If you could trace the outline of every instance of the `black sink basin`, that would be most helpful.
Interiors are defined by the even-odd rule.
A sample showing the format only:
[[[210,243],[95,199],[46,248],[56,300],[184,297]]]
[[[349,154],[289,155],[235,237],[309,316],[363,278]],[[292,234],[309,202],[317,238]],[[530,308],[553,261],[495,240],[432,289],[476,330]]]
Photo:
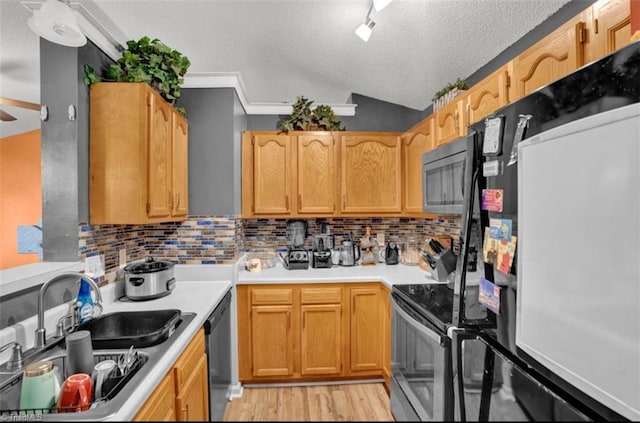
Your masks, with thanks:
[[[109,313],[78,326],[78,330],[86,330],[91,332],[92,345],[94,349],[128,348],[132,345],[137,348],[149,347],[164,342],[174,331],[181,318],[181,311],[177,309],[169,309],[165,310],[141,311],[132,311]]]

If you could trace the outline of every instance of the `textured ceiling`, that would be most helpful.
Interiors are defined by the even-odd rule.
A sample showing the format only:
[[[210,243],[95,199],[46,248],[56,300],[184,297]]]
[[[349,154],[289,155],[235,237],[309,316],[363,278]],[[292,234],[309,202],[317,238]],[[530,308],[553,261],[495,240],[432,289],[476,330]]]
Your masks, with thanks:
[[[424,111],[435,92],[458,77],[466,78],[559,9],[567,0],[395,0],[380,12],[372,11],[371,17],[376,23],[371,39],[365,44],[353,32],[363,22],[370,5],[369,0],[86,0],[103,11],[126,39],[138,39],[144,35],[157,38],[190,58],[192,64],[189,72],[240,72],[248,103],[293,102],[298,94],[322,103],[339,104],[349,103],[352,92]],[[1,95],[39,103],[38,38],[27,29],[26,20],[31,14],[16,0],[0,0]]]

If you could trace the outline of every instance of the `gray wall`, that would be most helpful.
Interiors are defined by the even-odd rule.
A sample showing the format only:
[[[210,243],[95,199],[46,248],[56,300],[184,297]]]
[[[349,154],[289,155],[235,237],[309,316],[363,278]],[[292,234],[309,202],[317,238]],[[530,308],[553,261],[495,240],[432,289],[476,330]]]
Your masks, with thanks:
[[[96,69],[100,69],[111,60],[91,42],[80,48],[70,48],[40,39],[40,48],[41,102],[49,108],[49,119],[42,124],[43,245],[43,261],[75,261],[79,259],[78,246],[78,222],[88,220],[89,118],[89,105],[88,88],[83,84],[84,64],[90,64]],[[70,121],[67,116],[69,104],[76,108],[76,120]]]
[[[246,115],[233,88],[195,88],[191,89],[183,89],[179,103],[186,108],[189,125],[189,215],[213,215],[240,214],[240,185],[241,165],[240,161],[241,133],[246,127]]]

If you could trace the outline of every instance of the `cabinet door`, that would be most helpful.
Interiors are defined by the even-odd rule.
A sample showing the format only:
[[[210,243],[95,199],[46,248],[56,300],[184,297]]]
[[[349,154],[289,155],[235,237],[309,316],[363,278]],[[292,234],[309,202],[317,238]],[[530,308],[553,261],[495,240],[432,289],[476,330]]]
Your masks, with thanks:
[[[251,314],[252,352],[252,376],[289,376],[293,374],[293,360],[295,341],[292,330],[293,306],[289,305],[279,306],[253,306]]]
[[[466,128],[463,117],[466,96],[463,93],[463,97],[458,97],[437,111],[435,115],[436,122],[435,126],[436,142],[438,146],[445,144],[458,138],[466,134]]]
[[[253,200],[255,214],[290,214],[291,173],[290,169],[291,157],[291,150],[290,137],[286,135],[254,135],[253,140],[254,176],[254,196]]]
[[[582,66],[583,62],[584,23],[582,21],[582,15],[578,15],[551,33],[515,58],[513,64],[515,91],[516,98],[509,100],[514,101],[568,74]]]
[[[173,113],[172,156],[172,216],[186,216],[188,212],[188,128],[186,120],[175,112]]]
[[[175,396],[174,378],[172,370],[164,378],[149,398],[134,417],[133,421],[176,421]]]
[[[175,400],[177,411],[177,421],[208,421],[208,385],[207,358],[206,354],[202,354],[196,366],[190,374],[188,378]]]
[[[342,213],[401,212],[401,144],[397,135],[372,135],[347,135],[342,137],[341,157],[342,173],[341,193],[342,197]]]
[[[301,305],[302,330],[301,337],[301,371],[302,375],[340,374],[342,369],[342,338],[341,323],[342,309],[341,304],[324,304],[320,305]]]
[[[592,5],[590,17],[587,21],[589,36],[587,47],[585,53],[585,63],[589,63],[617,50],[623,47],[631,42],[631,21],[630,0],[599,0]]]
[[[506,65],[481,81],[468,90],[466,96],[465,127],[482,119],[495,111],[508,104],[508,90],[509,78]]]
[[[168,103],[161,101],[152,94],[148,94],[149,118],[148,147],[148,217],[155,217],[171,216],[170,200],[170,194],[171,172],[170,168],[171,160],[172,116],[172,109]]]
[[[422,204],[422,154],[435,148],[435,137],[433,125],[434,120],[432,115],[421,122],[403,135],[403,146],[402,150],[403,154],[404,178],[404,211],[408,213],[423,213]]]
[[[297,173],[298,195],[298,213],[305,213],[330,214],[335,212],[335,193],[336,189],[335,174],[335,141],[331,135],[298,135],[297,140]]]
[[[351,354],[350,367],[351,371],[381,370],[382,366],[381,364],[383,347],[383,338],[381,329],[382,325],[382,314],[381,293],[380,288],[350,288],[351,312],[351,325],[350,348]]]

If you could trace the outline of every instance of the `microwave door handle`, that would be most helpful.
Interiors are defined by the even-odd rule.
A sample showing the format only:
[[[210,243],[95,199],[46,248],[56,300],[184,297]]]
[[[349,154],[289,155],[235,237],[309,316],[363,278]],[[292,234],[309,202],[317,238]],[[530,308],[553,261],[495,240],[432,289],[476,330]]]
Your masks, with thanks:
[[[462,195],[464,199],[465,189],[465,184],[464,186],[466,167],[466,161],[467,160],[463,161],[463,166],[461,174],[461,185]]]

